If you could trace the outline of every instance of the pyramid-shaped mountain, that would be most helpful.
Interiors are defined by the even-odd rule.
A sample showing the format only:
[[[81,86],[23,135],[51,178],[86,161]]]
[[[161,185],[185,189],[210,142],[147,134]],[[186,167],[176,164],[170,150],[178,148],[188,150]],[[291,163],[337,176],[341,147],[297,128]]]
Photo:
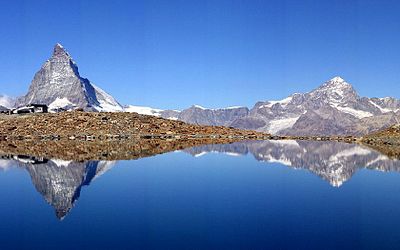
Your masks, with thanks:
[[[87,79],[80,76],[77,65],[69,54],[61,44],[56,44],[52,56],[45,62],[41,68],[35,75],[32,81],[27,94],[16,101],[16,106],[22,106],[34,103],[44,104],[48,105],[50,109],[57,109],[61,108],[65,109],[82,108],[87,111],[123,111],[122,107],[114,98],[98,87],[93,84]]]

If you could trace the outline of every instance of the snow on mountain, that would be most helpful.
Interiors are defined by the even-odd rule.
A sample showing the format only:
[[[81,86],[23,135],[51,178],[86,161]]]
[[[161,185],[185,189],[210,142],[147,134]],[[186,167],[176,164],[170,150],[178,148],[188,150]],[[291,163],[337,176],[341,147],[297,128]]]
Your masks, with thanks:
[[[119,112],[123,111],[123,107],[109,94],[97,86],[93,84],[92,85],[95,90],[96,96],[96,97],[99,103],[99,104],[94,106],[94,107],[97,111],[112,112]]]
[[[8,108],[12,108],[15,104],[15,100],[11,97],[4,95],[0,95],[0,106],[2,106]]]
[[[392,118],[400,109],[400,100],[388,97],[382,98],[374,98],[360,97],[350,83],[347,82],[342,78],[338,76],[327,81],[312,91],[305,93],[295,93],[281,100],[258,102],[250,110],[245,107],[234,107],[218,109],[212,109],[197,105],[181,111],[177,116],[178,120],[190,123],[204,125],[217,125],[230,126],[242,129],[251,129],[274,134],[301,135],[334,135],[361,134],[367,132],[371,132],[371,128],[376,129],[384,128]],[[375,118],[380,116],[389,116],[384,119]]]
[[[300,117],[301,116],[296,116],[298,117],[290,118],[286,118],[274,120],[270,121],[268,128],[268,132],[272,134],[276,134],[277,133],[281,130],[285,129],[290,128],[295,124]]]
[[[57,97],[53,102],[48,105],[49,112],[57,112],[61,110],[61,109],[66,110],[75,108],[76,106],[66,98],[59,98]]]
[[[51,160],[56,166],[61,167],[68,167],[72,162],[73,161],[68,161],[60,159],[51,159]]]
[[[282,100],[278,101],[268,101],[268,104],[261,105],[261,106],[257,108],[260,108],[269,107],[269,108],[276,104],[279,104],[284,107],[285,106],[291,102],[293,98],[294,97],[290,96]]]
[[[129,105],[124,108],[125,113],[126,112],[134,112],[139,114],[150,115],[157,116],[157,117],[161,116],[161,112],[164,110],[158,109],[157,109],[149,107],[139,106],[138,106]]]

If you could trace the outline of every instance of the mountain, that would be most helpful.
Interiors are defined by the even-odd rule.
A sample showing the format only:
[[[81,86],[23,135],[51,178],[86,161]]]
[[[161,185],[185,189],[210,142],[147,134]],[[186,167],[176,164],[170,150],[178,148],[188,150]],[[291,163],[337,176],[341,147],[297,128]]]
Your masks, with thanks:
[[[249,109],[245,107],[231,107],[219,109],[208,109],[198,105],[193,105],[193,106],[180,112],[177,114],[175,114],[178,120],[200,125],[211,125],[218,126],[216,125],[226,126],[230,126],[232,122],[240,118],[248,115]]]
[[[251,110],[245,107],[236,107],[221,109],[209,109],[196,105],[174,114],[177,119],[188,123],[206,125],[218,125],[229,126],[241,129],[248,129],[283,135],[362,135],[385,128],[397,122],[400,117],[400,100],[388,97],[382,98],[374,98],[360,97],[352,86],[340,77],[335,77],[308,93],[296,93],[282,100],[257,102]],[[164,111],[158,111],[158,115],[168,119],[169,114],[164,116]]]
[[[80,76],[77,65],[69,54],[61,44],[56,44],[52,56],[44,63],[39,71],[35,75],[32,81],[27,94],[17,99],[16,106],[21,106],[33,103],[47,104],[53,110],[61,108],[71,109],[72,108],[82,108],[87,111],[123,111],[122,106],[111,96],[103,90],[96,86],[87,79]]]
[[[257,160],[261,162],[276,163],[295,169],[305,169],[325,180],[332,186],[339,187],[347,181],[359,170],[364,168],[382,171],[393,171],[400,172],[400,160],[392,159],[376,151],[357,144],[350,144],[331,141],[329,142],[307,141],[296,141],[292,140],[270,141],[257,141],[237,142],[230,144],[216,145],[212,144],[182,150],[196,157],[202,156],[208,153],[214,152],[223,153],[232,156],[237,156],[251,154]]]
[[[4,108],[12,108],[15,104],[15,100],[12,98],[8,96],[4,95],[0,95],[0,106]]]

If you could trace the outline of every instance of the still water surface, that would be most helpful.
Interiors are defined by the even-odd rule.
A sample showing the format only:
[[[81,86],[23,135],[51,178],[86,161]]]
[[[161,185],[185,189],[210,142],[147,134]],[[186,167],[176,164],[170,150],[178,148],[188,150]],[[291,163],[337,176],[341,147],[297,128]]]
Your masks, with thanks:
[[[223,145],[207,145],[130,161],[94,161],[78,162],[55,159],[40,159],[12,156],[2,156],[0,177],[0,240],[2,249],[80,249],[178,249],[314,249],[362,248],[367,249],[399,249],[400,242],[400,161],[391,159],[375,151],[358,145],[333,142],[281,141],[250,141]]]

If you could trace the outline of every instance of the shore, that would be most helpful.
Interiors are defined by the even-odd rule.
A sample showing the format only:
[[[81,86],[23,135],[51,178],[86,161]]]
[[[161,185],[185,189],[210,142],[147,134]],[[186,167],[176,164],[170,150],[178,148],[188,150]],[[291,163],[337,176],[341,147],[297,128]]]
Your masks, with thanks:
[[[269,134],[246,130],[242,130],[220,126],[204,126],[188,124],[183,122],[134,113],[130,113],[116,112],[112,113],[104,112],[87,112],[76,111],[51,114],[50,113],[42,114],[12,115],[0,115],[0,140],[12,140],[47,139],[92,140],[97,139],[101,140],[114,139],[164,139],[209,138],[214,139],[218,138],[243,139],[265,139],[269,137]]]

